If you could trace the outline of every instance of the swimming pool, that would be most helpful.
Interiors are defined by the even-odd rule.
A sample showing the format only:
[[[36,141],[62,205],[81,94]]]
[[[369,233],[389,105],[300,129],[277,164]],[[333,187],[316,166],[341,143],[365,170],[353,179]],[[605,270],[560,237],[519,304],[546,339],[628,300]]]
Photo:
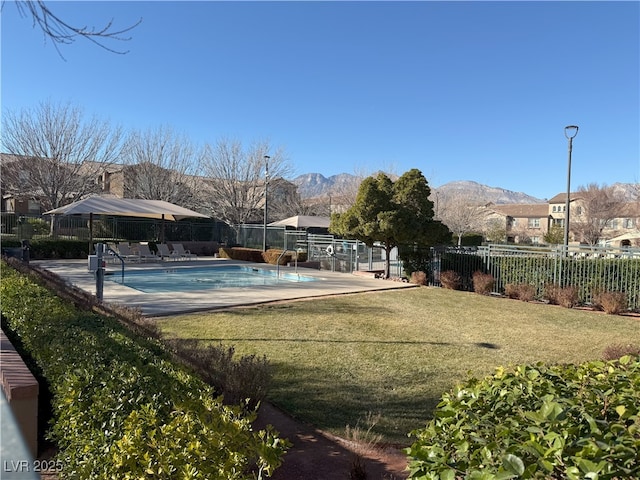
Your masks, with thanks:
[[[140,271],[126,271],[124,277],[124,284],[121,276],[117,274],[105,276],[105,280],[132,288],[145,293],[185,292],[216,289],[249,287],[316,281],[316,278],[288,272],[277,272],[272,270],[235,265],[233,266],[198,268],[168,268]]]

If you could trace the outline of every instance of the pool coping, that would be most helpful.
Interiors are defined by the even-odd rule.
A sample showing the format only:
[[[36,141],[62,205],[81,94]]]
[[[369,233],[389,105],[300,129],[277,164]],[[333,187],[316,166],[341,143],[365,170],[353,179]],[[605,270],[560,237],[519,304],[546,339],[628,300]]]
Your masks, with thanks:
[[[415,285],[397,281],[372,278],[355,274],[335,272],[298,267],[297,274],[321,279],[318,281],[280,284],[276,285],[215,289],[189,292],[163,293],[146,293],[112,282],[104,282],[103,299],[104,304],[120,305],[139,310],[144,316],[157,317],[212,310],[251,306],[270,303],[327,296],[414,287]],[[54,273],[69,283],[95,296],[96,286],[94,274],[88,271],[86,260],[36,260],[31,263]],[[246,262],[209,257],[201,257],[188,261],[171,261],[136,263],[126,263],[125,271],[153,270],[161,268],[194,268],[239,265],[276,271],[278,267],[269,264]],[[121,271],[120,265],[106,264],[107,274],[118,275]],[[296,273],[295,266],[279,266],[281,272]]]

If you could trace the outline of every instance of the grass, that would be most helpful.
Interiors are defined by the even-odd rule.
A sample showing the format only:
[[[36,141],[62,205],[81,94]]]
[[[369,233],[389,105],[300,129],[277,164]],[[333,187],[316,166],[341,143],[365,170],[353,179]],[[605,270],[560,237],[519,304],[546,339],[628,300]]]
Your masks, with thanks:
[[[481,376],[492,373],[496,366],[538,362],[570,363],[602,358],[604,349],[611,344],[640,344],[640,321],[636,318],[605,315],[600,313],[518,301],[438,288],[420,288],[350,295],[210,313],[203,313],[158,319],[163,334],[235,346],[237,354],[266,354],[274,369],[274,376],[268,399],[298,419],[343,437],[346,427],[365,421],[368,415],[380,415],[372,433],[381,434],[385,442],[407,445],[409,431],[424,426],[443,393],[472,375]]]

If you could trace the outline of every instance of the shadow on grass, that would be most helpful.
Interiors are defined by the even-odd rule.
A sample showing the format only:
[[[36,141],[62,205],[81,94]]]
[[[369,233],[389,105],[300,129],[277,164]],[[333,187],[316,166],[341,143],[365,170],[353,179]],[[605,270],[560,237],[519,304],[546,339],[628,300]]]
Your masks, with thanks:
[[[411,442],[408,436],[410,431],[423,427],[431,416],[441,397],[422,396],[410,386],[394,385],[389,382],[373,382],[365,385],[351,380],[346,376],[334,375],[328,376],[327,371],[319,367],[311,367],[290,363],[273,361],[272,365],[274,370],[274,377],[268,396],[268,400],[299,421],[341,436],[347,425],[354,427],[360,424],[366,418],[368,413],[380,414],[380,421],[372,428],[372,432],[384,435],[383,442],[399,446],[408,446]]]
[[[416,341],[412,340],[371,340],[319,339],[297,338],[278,338],[256,337],[245,338],[237,337],[228,337],[226,338],[197,338],[197,340],[204,342],[217,343],[240,342],[274,342],[283,343],[287,342],[294,343],[316,343],[339,344],[369,344],[392,345],[424,345],[447,346],[474,346],[480,348],[497,350],[501,348],[499,345],[486,342],[467,343],[463,342],[456,343],[448,342]]]

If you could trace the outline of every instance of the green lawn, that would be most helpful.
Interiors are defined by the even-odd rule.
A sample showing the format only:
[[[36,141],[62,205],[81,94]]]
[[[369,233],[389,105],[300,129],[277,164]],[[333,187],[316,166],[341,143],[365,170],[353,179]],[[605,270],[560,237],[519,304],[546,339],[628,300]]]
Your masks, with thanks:
[[[612,344],[640,344],[640,319],[490,297],[444,289],[423,287],[411,289],[351,295],[213,313],[204,313],[165,318],[157,320],[165,335],[192,338],[235,346],[237,353],[266,355],[275,369],[269,400],[297,418],[338,435],[344,434],[345,428],[364,421],[369,412],[381,417],[373,431],[383,435],[386,442],[409,444],[407,433],[428,421],[442,393],[468,377],[470,371],[475,377],[491,373],[496,366],[540,361],[558,363],[578,362],[600,358],[605,347]]]

